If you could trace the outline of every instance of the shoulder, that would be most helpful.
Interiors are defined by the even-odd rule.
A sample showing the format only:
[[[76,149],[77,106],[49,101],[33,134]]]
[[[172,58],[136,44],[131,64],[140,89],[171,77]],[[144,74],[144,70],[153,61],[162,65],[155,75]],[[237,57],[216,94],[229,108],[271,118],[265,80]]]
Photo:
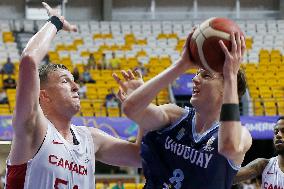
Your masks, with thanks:
[[[91,127],[86,127],[86,128],[90,134],[96,144],[99,145],[102,143],[103,143],[111,139],[111,138],[115,138],[111,136],[105,132],[97,128]]]
[[[178,107],[176,111],[175,109],[175,112],[172,112],[171,119],[171,123],[166,126],[158,130],[157,131],[158,135],[159,134],[170,132],[175,132],[172,130],[178,130],[186,124],[187,125],[189,120],[190,123],[194,114],[191,108],[185,107],[186,108],[182,108],[175,105],[177,107]],[[186,127],[187,129],[190,127]]]
[[[180,107],[175,104],[166,104],[159,106],[159,107],[163,109],[165,113],[169,116],[170,122],[172,124],[174,124],[188,115],[192,110],[192,108],[185,107],[185,108]]]

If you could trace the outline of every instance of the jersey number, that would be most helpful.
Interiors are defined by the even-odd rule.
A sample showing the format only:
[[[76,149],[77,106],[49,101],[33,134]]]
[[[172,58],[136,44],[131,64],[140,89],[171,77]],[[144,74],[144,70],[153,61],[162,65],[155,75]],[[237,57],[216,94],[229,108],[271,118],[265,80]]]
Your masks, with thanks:
[[[62,179],[56,178],[54,186],[54,189],[59,189],[59,187],[57,186],[62,185],[67,185],[68,183],[68,181]],[[77,185],[75,185],[74,184],[73,189],[79,189]]]

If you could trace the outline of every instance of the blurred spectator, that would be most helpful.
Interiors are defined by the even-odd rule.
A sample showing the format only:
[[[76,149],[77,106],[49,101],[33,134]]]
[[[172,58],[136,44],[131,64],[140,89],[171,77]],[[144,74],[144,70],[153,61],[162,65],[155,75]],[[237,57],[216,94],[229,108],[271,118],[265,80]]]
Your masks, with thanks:
[[[141,72],[140,73],[143,75],[141,76],[145,76],[148,72],[147,68],[144,68],[146,67],[142,64],[144,63],[138,62],[138,66],[133,70],[137,70]]]
[[[103,184],[103,188],[101,189],[110,189],[109,183],[106,181],[104,181]]]
[[[76,83],[80,83],[80,75],[79,71],[77,67],[76,66],[73,70],[72,74],[74,78],[74,80]]]
[[[97,69],[97,64],[95,59],[92,53],[91,53],[89,57],[87,67],[88,65],[88,69]]]
[[[113,88],[112,87],[110,93],[106,95],[105,100],[105,104],[106,108],[113,107],[118,107],[119,105],[119,101],[116,96]]]
[[[79,83],[79,89],[78,94],[79,92],[80,99],[85,99],[86,97],[87,88],[85,84],[81,81]]]
[[[85,83],[95,83],[95,80],[92,78],[87,66],[85,66],[84,69],[84,71],[81,76],[82,76],[82,81]]]
[[[102,69],[107,69],[108,67],[108,61],[106,59],[106,55],[104,52],[102,55],[101,68]]]
[[[6,92],[3,88],[0,88],[0,104],[7,104],[8,102],[8,100]]]
[[[122,181],[119,180],[119,182],[118,180],[116,185],[111,188],[113,189],[124,189],[124,185]]]
[[[44,64],[49,64],[50,63],[50,59],[48,54],[47,53],[43,60]]]
[[[6,89],[15,89],[16,87],[16,82],[14,78],[12,78],[10,74],[9,74],[7,78],[3,80],[3,88]]]
[[[112,58],[108,61],[110,62],[109,67],[111,69],[119,69],[120,67],[120,59],[115,57],[115,53],[113,51],[112,56]]]
[[[6,74],[13,74],[14,72],[14,65],[11,61],[10,57],[8,57],[7,60],[8,61],[4,64],[2,70],[3,68],[3,73]]]

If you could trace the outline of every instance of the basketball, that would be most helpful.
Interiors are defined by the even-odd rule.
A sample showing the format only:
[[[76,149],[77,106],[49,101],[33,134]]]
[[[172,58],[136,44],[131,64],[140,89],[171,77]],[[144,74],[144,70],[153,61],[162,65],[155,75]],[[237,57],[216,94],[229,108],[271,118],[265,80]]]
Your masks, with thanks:
[[[190,51],[191,57],[195,63],[196,63],[201,67],[212,72],[222,72],[225,59],[225,55],[219,43],[219,40],[222,40],[230,52],[231,48],[230,33],[233,32],[239,32],[242,36],[243,33],[238,25],[233,21],[229,19],[225,18],[211,18],[198,25],[193,34],[189,45],[190,47]]]

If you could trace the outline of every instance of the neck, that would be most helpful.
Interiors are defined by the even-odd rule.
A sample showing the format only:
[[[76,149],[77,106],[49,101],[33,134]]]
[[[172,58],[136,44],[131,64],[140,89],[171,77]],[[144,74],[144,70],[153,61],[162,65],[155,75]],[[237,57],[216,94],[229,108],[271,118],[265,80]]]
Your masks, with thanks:
[[[211,128],[213,123],[217,121],[219,121],[220,111],[216,111],[217,110],[213,111],[206,111],[204,112],[196,111],[195,119],[196,123],[195,128],[197,133],[202,133],[206,131]]]
[[[47,119],[51,122],[61,135],[67,140],[70,138],[72,138],[72,136],[70,132],[71,124],[71,119],[66,117],[53,115],[46,115]]]
[[[280,169],[284,172],[284,155],[278,155],[278,160]]]

